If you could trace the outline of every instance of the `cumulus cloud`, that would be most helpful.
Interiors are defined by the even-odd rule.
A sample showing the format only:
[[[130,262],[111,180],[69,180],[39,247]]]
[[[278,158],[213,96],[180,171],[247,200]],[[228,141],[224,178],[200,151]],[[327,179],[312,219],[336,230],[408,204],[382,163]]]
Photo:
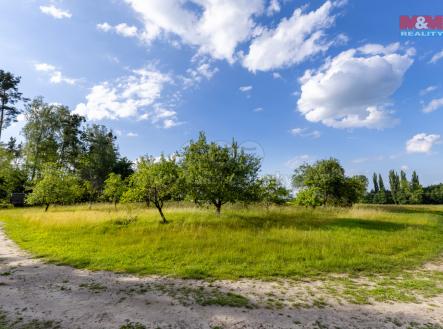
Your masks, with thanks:
[[[406,72],[412,64],[415,51],[411,49],[401,52],[398,44],[384,46],[370,44],[357,49],[350,49],[341,53],[334,58],[328,60],[318,70],[307,70],[300,80],[301,86],[301,92],[298,102],[298,111],[310,122],[320,122],[327,126],[338,128],[357,128],[361,127],[374,128],[381,128],[391,126],[396,122],[391,113],[387,108],[390,98],[401,85]]]
[[[117,25],[113,26],[106,22],[98,24],[97,25],[97,29],[104,32],[114,31],[117,34],[121,36],[131,38],[131,37],[135,37],[142,38],[142,34],[139,34],[137,27],[133,26],[129,26],[129,25],[125,23],[121,23]]]
[[[53,17],[57,19],[70,18],[72,17],[72,15],[69,11],[60,9],[56,7],[53,5],[49,5],[47,6],[40,6],[40,11],[45,14]]]
[[[440,99],[433,99],[427,104],[423,107],[422,111],[425,113],[430,113],[435,111],[442,107],[443,107],[443,98],[438,98]]]
[[[44,72],[48,74],[50,78],[50,82],[54,84],[58,84],[65,83],[70,85],[74,85],[76,84],[78,80],[64,76],[61,71],[56,68],[55,66],[45,63],[38,63],[34,65],[35,70],[40,72]]]
[[[316,54],[327,50],[333,42],[325,40],[325,30],[333,24],[335,17],[331,14],[334,4],[330,1],[326,1],[323,5],[316,10],[306,13],[300,8],[296,9],[290,18],[286,18],[281,21],[275,29],[266,29],[257,37],[251,43],[248,54],[243,58],[243,65],[249,70],[253,72],[258,71],[265,71],[288,66],[299,63]]]
[[[435,134],[431,134],[421,133],[416,135],[406,142],[406,151],[409,153],[430,153],[434,144],[438,143],[440,140],[440,135]]]
[[[171,110],[166,109],[158,102],[166,85],[172,82],[170,76],[149,68],[142,68],[144,69],[134,70],[130,76],[123,77],[111,82],[106,82],[93,86],[86,98],[86,102],[78,104],[74,112],[84,116],[91,120],[115,119],[124,118],[136,118],[140,120],[149,120],[153,123],[158,123],[167,128],[174,126],[177,123],[176,112]]]
[[[440,51],[433,55],[430,61],[430,63],[436,63],[443,58],[443,50]]]
[[[216,59],[225,59],[230,62],[234,62],[236,49],[239,43],[246,41],[250,38],[255,27],[254,16],[264,12],[263,0],[226,0],[222,1],[208,0],[125,0],[137,14],[138,13],[144,24],[143,39],[148,42],[152,41],[162,36],[177,36],[181,42],[188,45],[197,47],[200,54],[208,54]]]

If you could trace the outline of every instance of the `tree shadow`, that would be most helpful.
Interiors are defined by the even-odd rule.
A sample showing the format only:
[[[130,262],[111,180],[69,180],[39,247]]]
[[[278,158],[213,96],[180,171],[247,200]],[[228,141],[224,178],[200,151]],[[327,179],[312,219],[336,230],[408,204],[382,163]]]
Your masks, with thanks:
[[[443,210],[437,210],[429,209],[429,207],[421,207],[394,205],[377,205],[376,209],[378,209],[391,213],[396,213],[415,214],[419,213],[424,214],[430,214],[434,215],[443,216]]]
[[[237,220],[214,224],[234,229],[243,228],[253,228],[263,230],[277,228],[293,228],[299,230],[310,230],[314,229],[323,230],[332,230],[338,228],[373,230],[389,232],[404,230],[408,228],[417,228],[424,229],[422,225],[415,224],[399,223],[382,220],[334,217],[332,218],[325,218],[321,216],[313,216],[308,218],[298,217],[288,214],[280,214],[277,216],[254,216],[236,215]],[[203,225],[212,225],[212,222],[207,222]]]

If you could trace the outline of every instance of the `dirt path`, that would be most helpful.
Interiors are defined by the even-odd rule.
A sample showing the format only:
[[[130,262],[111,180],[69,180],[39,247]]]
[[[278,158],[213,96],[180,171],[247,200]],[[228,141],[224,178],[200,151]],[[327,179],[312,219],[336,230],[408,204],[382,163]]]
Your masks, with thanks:
[[[286,282],[263,282],[251,280],[206,282],[190,280],[179,280],[156,277],[141,278],[107,272],[93,272],[44,263],[31,257],[5,236],[0,226],[0,310],[11,320],[21,319],[21,324],[33,321],[52,321],[52,327],[69,328],[119,328],[129,322],[139,323],[148,328],[337,328],[443,328],[443,295],[420,304],[380,303],[369,305],[341,304],[324,296],[320,296],[326,305],[320,303],[315,307],[289,307],[288,300],[295,306],[301,300],[306,301],[306,295],[315,303],[317,282],[290,284]],[[37,328],[51,328],[50,322]],[[271,295],[276,304],[269,305]],[[235,306],[223,306],[219,304],[239,305]]]

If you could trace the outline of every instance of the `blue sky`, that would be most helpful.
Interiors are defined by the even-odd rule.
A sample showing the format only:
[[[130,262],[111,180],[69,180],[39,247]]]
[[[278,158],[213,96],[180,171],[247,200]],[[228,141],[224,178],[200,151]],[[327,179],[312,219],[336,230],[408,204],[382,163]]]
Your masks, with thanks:
[[[75,0],[2,0],[0,6],[0,67],[23,77],[21,87],[27,98],[42,95],[49,102],[63,103],[90,121],[107,125],[117,133],[120,153],[133,159],[145,154],[172,153],[203,129],[211,140],[226,142],[234,137],[247,148],[263,156],[263,172],[289,177],[294,167],[304,162],[332,156],[340,159],[349,174],[372,174],[373,170],[386,175],[389,169],[417,170],[424,184],[443,182],[442,128],[443,110],[443,37],[400,37],[399,15],[439,15],[443,8],[440,0],[366,1],[231,0],[104,0],[97,1]],[[17,136],[23,121],[7,129],[6,136]]]

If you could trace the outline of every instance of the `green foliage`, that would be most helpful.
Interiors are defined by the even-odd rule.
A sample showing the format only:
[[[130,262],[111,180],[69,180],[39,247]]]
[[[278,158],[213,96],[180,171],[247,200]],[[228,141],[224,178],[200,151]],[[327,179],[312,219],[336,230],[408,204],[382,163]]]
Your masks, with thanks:
[[[16,103],[22,99],[22,93],[18,91],[18,86],[21,80],[21,78],[10,73],[0,69],[0,142],[3,130],[9,126],[11,122],[15,122],[17,115],[22,112],[16,107]]]
[[[413,171],[410,183],[406,174],[403,170],[400,173],[400,177],[394,170],[390,170],[389,173],[390,191],[385,189],[382,177],[379,173],[378,178],[379,192],[377,193],[374,188],[366,197],[366,202],[377,204],[387,204],[391,203],[400,204],[422,204],[424,200],[424,190],[420,183],[417,173]],[[374,180],[376,176],[374,172]]]
[[[190,142],[183,152],[183,165],[184,177],[188,194],[196,203],[209,203],[215,206],[217,213],[220,213],[222,205],[231,202],[243,201],[247,202],[253,200],[256,192],[256,184],[258,172],[260,168],[260,159],[251,154],[248,154],[238,146],[234,140],[229,146],[220,146],[214,142],[208,143],[204,133],[200,133],[198,140]]]
[[[167,219],[164,215],[163,210],[164,202],[173,199],[179,195],[180,191],[180,169],[174,157],[167,159],[162,155],[158,161],[153,158],[143,158],[139,161],[136,172],[130,177],[130,181],[129,188],[124,197],[125,200],[145,200],[147,203],[152,202],[158,210],[162,219],[163,223],[167,223]]]
[[[427,187],[423,189],[423,202],[426,204],[443,204],[443,184],[439,184],[435,185],[432,185]]]
[[[278,177],[270,175],[266,175],[258,180],[259,188],[259,200],[265,203],[268,208],[271,204],[281,205],[286,203],[290,198],[290,191],[284,186],[282,182]]]
[[[315,208],[324,204],[324,202],[322,198],[321,190],[317,187],[308,187],[310,188],[305,188],[299,191],[296,196],[295,200],[295,204],[302,206]]]
[[[44,102],[43,98],[38,97],[26,106],[26,116],[27,122],[23,130],[26,142],[24,149],[24,153],[26,160],[26,164],[31,180],[38,179],[45,164],[50,163],[57,163],[69,170],[75,170],[78,166],[78,162],[81,151],[81,142],[79,138],[80,131],[80,127],[84,120],[84,118],[75,114],[71,114],[68,107],[62,105],[50,104]]]
[[[25,173],[14,163],[15,156],[14,151],[3,147],[0,144],[0,203],[4,203],[8,202],[12,192],[23,192],[23,187],[25,183],[26,177]]]
[[[317,161],[314,165],[304,164],[295,170],[293,177],[293,187],[304,189],[316,188],[315,193],[312,191],[308,193],[307,197],[313,196],[317,193],[320,194],[320,198],[322,205],[335,206],[349,206],[358,201],[362,200],[366,192],[367,184],[367,178],[363,176],[346,177],[344,170],[337,159],[330,159]]]
[[[31,205],[39,205],[41,204],[46,205],[46,211],[50,204],[72,204],[80,198],[82,194],[81,184],[78,177],[61,168],[54,164],[46,164],[46,165],[42,172],[42,177],[35,185],[32,192],[27,197],[26,202]]]
[[[113,135],[112,131],[103,126],[97,125],[93,125],[85,128],[81,135],[82,145],[83,150],[81,155],[79,168],[80,176],[85,180],[90,182],[97,193],[102,190],[105,181],[116,166],[118,155],[117,148],[115,144],[116,137]]]
[[[104,184],[103,197],[105,200],[113,202],[116,205],[120,200],[123,194],[127,188],[126,184],[123,180],[120,174],[111,173],[106,180]]]
[[[423,201],[423,192],[424,194],[423,188],[420,183],[419,178],[416,172],[417,171],[413,171],[410,186],[410,198],[409,203],[412,204],[421,204]]]

